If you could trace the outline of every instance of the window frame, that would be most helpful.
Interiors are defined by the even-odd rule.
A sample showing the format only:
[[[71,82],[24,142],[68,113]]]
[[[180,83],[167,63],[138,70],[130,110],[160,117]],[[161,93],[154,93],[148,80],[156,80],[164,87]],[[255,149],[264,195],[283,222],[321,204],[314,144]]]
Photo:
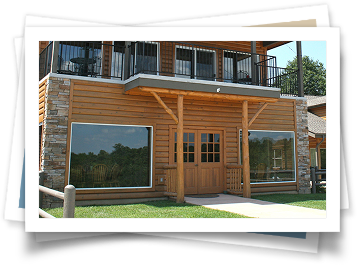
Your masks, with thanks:
[[[156,65],[156,74],[150,73],[148,74],[152,75],[159,75],[160,73],[160,52],[160,44],[159,42],[147,41],[138,41],[136,42],[135,43],[135,52],[134,56],[133,61],[135,68],[133,71],[132,75],[142,74],[146,74],[148,73],[136,73],[136,69],[138,64],[137,59],[138,57],[137,52],[138,50],[137,45],[140,43],[156,44],[157,48]],[[132,62],[132,58],[130,58],[131,63]],[[132,56],[132,54],[129,55]]]
[[[284,181],[258,182],[250,182],[251,185],[262,184],[268,184],[295,183],[297,182],[297,170],[296,147],[296,138],[295,131],[287,131],[259,130],[248,130],[249,133],[249,131],[268,132],[288,132],[293,133],[293,137],[292,135],[293,141],[293,148],[294,146],[293,155],[294,175],[294,180],[288,181]],[[242,145],[241,141],[242,141],[241,137],[242,133],[242,129],[239,129],[239,145],[240,165],[242,165]],[[243,184],[243,180],[242,178],[242,182]]]
[[[238,52],[227,50],[223,50],[222,63],[222,69],[223,73],[222,76],[223,82],[230,83],[239,83],[238,80],[239,80],[238,77],[239,72],[238,69],[238,60],[234,61],[233,59],[235,58],[232,58],[233,63],[231,68],[230,68],[226,67],[225,62],[225,58],[231,58],[225,56],[225,53],[233,54],[233,56],[236,54],[249,55],[249,53],[247,52],[242,52],[236,51]],[[227,69],[232,70],[232,79],[226,78],[225,79],[225,74],[226,68],[229,68]],[[251,70],[251,60],[248,64],[248,68],[242,70],[246,70],[248,75],[251,79],[252,75]],[[235,73],[233,73],[234,67],[235,69],[234,64],[235,64],[237,68],[237,72]],[[242,60],[245,60],[249,58],[249,57],[246,58]],[[236,78],[234,78],[235,76],[236,73]]]
[[[103,123],[75,122],[71,122],[70,138],[69,149],[69,160],[67,167],[68,171],[67,180],[67,184],[70,184],[70,176],[71,160],[72,140],[73,124],[79,124],[96,125],[117,126],[138,127],[151,128],[150,131],[150,142],[151,140],[150,147],[150,171],[149,180],[150,184],[149,186],[133,187],[107,187],[85,188],[77,188],[76,186],[76,190],[109,190],[107,189],[116,190],[124,190],[131,189],[129,190],[138,189],[151,189],[154,187],[153,184],[153,173],[154,167],[153,163],[154,159],[153,154],[154,156],[154,149],[153,151],[154,145],[153,146],[154,138],[154,126],[152,125],[143,125],[121,124],[113,124]]]
[[[207,48],[193,47],[193,48],[189,46],[176,44],[175,46],[174,61],[174,65],[173,69],[175,69],[175,77],[191,79],[199,80],[212,81],[217,81],[217,55],[216,50],[206,49]],[[208,80],[200,78],[197,78],[197,51],[201,51],[210,52],[213,54],[213,68],[214,76],[212,80]],[[194,51],[193,58],[192,57],[193,63],[191,60],[191,67],[193,67],[193,74],[194,78],[190,77],[193,75],[187,76],[189,75],[179,74],[176,71],[177,53],[177,49],[183,49],[192,50]],[[191,71],[192,73],[192,68]]]

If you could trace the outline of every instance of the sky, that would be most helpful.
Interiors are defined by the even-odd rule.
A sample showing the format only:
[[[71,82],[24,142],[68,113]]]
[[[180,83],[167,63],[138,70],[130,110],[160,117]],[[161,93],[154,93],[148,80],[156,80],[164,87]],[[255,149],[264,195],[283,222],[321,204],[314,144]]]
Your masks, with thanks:
[[[307,55],[308,56],[315,61],[318,60],[323,64],[326,69],[326,41],[302,41],[302,54],[303,56]],[[296,55],[296,41],[294,41],[289,43],[273,49],[268,51],[268,55],[276,56],[277,60],[277,66],[285,68],[288,61],[293,59]]]
[[[110,153],[114,150],[113,146],[118,143],[120,143],[131,148],[138,148],[143,147],[148,145],[148,131],[146,127],[138,126],[124,126],[114,125],[94,124],[90,124],[72,123],[72,131],[71,152],[78,153],[76,154],[83,153],[93,152],[94,154],[98,154],[100,150],[104,150],[109,153]]]

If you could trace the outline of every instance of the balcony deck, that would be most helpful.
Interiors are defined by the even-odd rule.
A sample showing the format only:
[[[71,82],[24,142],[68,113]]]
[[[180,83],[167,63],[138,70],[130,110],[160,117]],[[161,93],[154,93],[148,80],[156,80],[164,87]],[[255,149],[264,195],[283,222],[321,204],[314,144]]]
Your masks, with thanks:
[[[131,79],[127,86],[127,90],[140,83],[144,82],[148,85],[155,87],[159,86],[172,88],[178,85],[188,84],[190,88],[198,91],[227,93],[251,96],[272,97],[276,98],[280,94],[297,96],[297,70],[281,68],[276,66],[276,58],[268,55],[251,53],[214,47],[204,46],[191,43],[179,42],[77,42],[62,41],[58,42],[52,42],[40,53],[40,80],[50,72],[54,73],[95,78],[101,78],[107,80],[126,80]]]

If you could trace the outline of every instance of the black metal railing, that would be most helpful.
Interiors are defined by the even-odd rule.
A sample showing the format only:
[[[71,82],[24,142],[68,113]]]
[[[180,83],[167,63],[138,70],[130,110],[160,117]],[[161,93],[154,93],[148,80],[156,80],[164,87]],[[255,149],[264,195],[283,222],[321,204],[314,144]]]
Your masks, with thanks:
[[[124,41],[107,42],[93,41],[89,42],[79,41],[61,41],[57,44],[58,54],[57,73],[93,77],[124,79],[124,73],[128,77],[140,74],[147,74],[214,81],[281,88],[281,94],[297,95],[297,70],[284,69],[276,66],[276,57],[272,56],[213,47],[184,42],[132,42],[126,47]],[[50,72],[52,58],[52,42],[40,55],[40,79]],[[125,53],[131,57],[125,63]]]
[[[98,41],[87,42],[79,41],[60,41],[58,49],[58,64],[57,73],[82,76],[97,77],[116,78],[123,79],[123,73],[124,57],[125,47],[124,42],[114,42],[114,44],[108,44]]]
[[[265,65],[261,63],[257,63],[257,71],[261,74],[258,76],[259,80],[259,84],[263,86],[281,88],[281,95],[294,96],[298,95],[298,69],[293,69],[277,67],[273,67]]]
[[[52,48],[53,42],[50,42],[42,52],[40,53],[39,58],[39,80],[40,80],[48,74],[51,70],[52,57],[52,53],[53,47]]]
[[[256,64],[264,61],[267,66],[272,67],[276,67],[276,58],[272,56],[259,54],[253,54],[255,61],[252,68],[252,55],[251,53],[212,47],[182,42],[161,42],[160,44],[156,42],[133,42],[129,47],[131,57],[130,64],[130,76],[142,73],[150,74],[163,75],[186,78],[246,84],[263,85],[258,78],[253,77],[259,75],[259,69]]]

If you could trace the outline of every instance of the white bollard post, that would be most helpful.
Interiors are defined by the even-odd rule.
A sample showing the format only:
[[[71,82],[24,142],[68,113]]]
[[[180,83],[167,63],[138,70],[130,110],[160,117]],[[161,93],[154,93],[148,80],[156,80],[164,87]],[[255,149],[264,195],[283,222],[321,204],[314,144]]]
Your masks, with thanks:
[[[76,190],[74,186],[72,185],[68,185],[65,187],[64,194],[64,201],[63,214],[63,218],[74,218],[75,208],[75,200]]]

